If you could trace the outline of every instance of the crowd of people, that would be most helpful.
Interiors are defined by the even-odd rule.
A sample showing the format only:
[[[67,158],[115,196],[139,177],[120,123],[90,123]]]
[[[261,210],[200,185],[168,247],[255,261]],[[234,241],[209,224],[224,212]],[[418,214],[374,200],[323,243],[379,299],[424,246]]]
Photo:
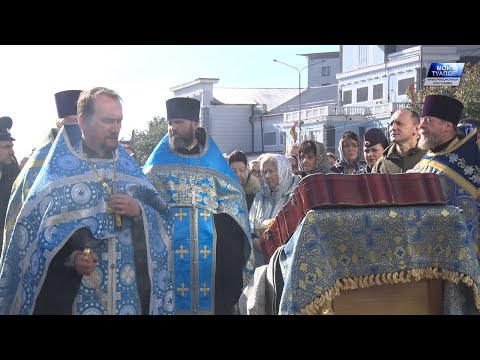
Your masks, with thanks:
[[[68,90],[54,94],[59,117],[56,123],[21,168],[13,152],[14,139],[10,133],[13,123],[10,117],[0,117],[0,221],[3,241],[0,263],[0,314],[238,314],[238,301],[254,271],[265,271],[266,266],[261,245],[263,233],[290,198],[301,179],[312,174],[349,174],[431,172],[439,174],[448,204],[461,207],[475,243],[479,240],[479,191],[480,179],[478,122],[469,119],[460,122],[463,106],[458,100],[442,95],[427,95],[421,115],[410,109],[400,109],[392,115],[389,128],[389,141],[383,129],[370,128],[361,139],[354,131],[346,131],[338,142],[338,156],[326,150],[324,144],[312,139],[287,146],[286,154],[266,153],[249,162],[246,154],[239,150],[223,155],[206,129],[200,127],[200,101],[190,98],[173,98],[166,102],[168,130],[142,167],[136,163],[134,144],[118,140],[123,118],[122,98],[114,90],[98,87],[88,90]]]

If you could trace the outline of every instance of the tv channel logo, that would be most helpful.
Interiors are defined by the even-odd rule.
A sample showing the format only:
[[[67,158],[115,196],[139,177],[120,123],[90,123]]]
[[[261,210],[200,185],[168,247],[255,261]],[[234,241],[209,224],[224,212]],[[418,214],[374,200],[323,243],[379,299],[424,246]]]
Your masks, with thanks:
[[[441,63],[433,62],[430,66],[427,76],[424,82],[424,86],[458,86],[460,82],[464,67],[464,63]]]

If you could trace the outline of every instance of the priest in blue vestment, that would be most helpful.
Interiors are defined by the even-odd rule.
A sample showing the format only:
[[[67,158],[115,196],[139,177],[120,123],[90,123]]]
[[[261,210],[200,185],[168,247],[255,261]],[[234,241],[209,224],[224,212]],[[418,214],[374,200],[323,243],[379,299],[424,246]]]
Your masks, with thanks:
[[[169,205],[174,225],[173,229],[172,250],[174,261],[174,289],[176,296],[176,314],[232,314],[243,287],[243,269],[251,252],[251,245],[247,206],[244,190],[212,138],[208,136],[204,128],[199,127],[200,102],[192,98],[174,98],[166,101],[168,128],[168,132],[154,150],[143,167],[145,173]]]
[[[118,143],[123,116],[120,96],[114,90],[98,87],[81,93],[78,102],[78,124],[62,128],[54,141],[41,169],[22,205],[0,264],[0,314],[174,314],[175,308],[171,268],[169,259],[171,226],[160,215],[169,209],[136,163]]]
[[[464,127],[457,127],[464,105],[456,99],[442,95],[430,95],[425,98],[421,116],[419,147],[430,150],[412,170],[414,172],[431,172],[439,175],[445,197],[448,205],[460,207],[463,211],[463,215],[470,231],[477,250],[479,243],[479,220],[480,206],[479,197],[480,175],[480,157],[476,141],[478,128],[468,129],[462,136],[458,135]]]
[[[13,184],[7,210],[5,224],[5,236],[2,232],[3,241],[11,238],[11,233],[16,219],[25,199],[39,172],[56,137],[60,128],[65,125],[77,123],[77,103],[81,90],[66,90],[56,93],[54,96],[58,115],[57,126],[49,130],[48,134],[44,137],[38,146],[33,151],[25,165],[21,170],[19,175]],[[2,248],[6,248],[7,244],[2,242]]]

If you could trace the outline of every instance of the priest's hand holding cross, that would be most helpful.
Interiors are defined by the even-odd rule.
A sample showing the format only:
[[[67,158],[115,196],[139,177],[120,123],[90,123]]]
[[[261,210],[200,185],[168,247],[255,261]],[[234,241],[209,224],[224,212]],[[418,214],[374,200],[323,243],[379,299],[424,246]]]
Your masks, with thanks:
[[[125,194],[112,194],[108,199],[108,205],[111,210],[116,214],[131,217],[133,218],[138,217],[142,214],[141,209],[137,200],[130,196]]]

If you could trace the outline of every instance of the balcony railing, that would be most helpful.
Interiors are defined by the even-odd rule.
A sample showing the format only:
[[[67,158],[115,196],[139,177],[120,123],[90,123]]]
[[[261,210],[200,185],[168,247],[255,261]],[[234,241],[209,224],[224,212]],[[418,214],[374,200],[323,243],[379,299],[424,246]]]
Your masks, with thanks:
[[[305,109],[301,110],[301,119],[306,122],[311,121],[324,120],[328,117],[341,116],[354,116],[358,117],[365,116],[389,116],[399,109],[406,108],[412,105],[408,102],[390,102],[392,103],[378,104],[371,106],[349,106],[329,105]],[[290,112],[284,113],[284,123],[291,123],[299,120],[299,111]]]

